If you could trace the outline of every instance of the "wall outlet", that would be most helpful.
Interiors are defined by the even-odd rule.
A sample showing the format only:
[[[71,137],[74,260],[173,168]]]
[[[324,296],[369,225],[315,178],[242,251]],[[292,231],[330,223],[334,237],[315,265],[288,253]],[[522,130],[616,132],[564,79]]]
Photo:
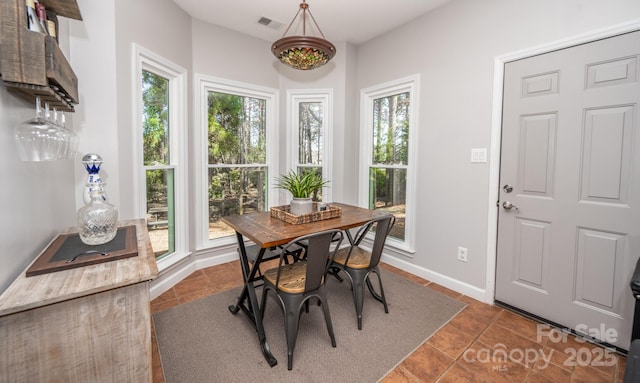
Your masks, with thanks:
[[[458,247],[457,259],[462,262],[467,262],[468,258],[467,259],[468,253],[468,249],[464,247]]]

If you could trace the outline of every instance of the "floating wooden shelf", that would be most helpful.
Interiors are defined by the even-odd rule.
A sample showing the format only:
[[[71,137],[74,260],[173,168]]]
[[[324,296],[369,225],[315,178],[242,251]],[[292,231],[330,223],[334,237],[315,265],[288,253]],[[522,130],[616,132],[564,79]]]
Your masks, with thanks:
[[[21,97],[33,102],[37,96],[41,97],[42,102],[48,102],[51,108],[55,107],[59,110],[74,112],[74,104],[78,104],[78,81],[76,76],[54,37],[32,31],[27,28],[27,21],[25,0],[3,0],[0,4],[0,73],[7,89]],[[49,17],[55,20],[60,16],[81,20],[80,12],[76,0],[41,0],[42,4],[46,6]]]

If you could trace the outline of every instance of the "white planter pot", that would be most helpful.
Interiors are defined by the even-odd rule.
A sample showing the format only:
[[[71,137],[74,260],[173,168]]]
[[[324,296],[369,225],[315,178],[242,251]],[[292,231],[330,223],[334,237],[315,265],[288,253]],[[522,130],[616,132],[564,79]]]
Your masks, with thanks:
[[[302,215],[309,214],[313,212],[313,203],[311,198],[293,198],[290,203],[290,213],[294,215]]]

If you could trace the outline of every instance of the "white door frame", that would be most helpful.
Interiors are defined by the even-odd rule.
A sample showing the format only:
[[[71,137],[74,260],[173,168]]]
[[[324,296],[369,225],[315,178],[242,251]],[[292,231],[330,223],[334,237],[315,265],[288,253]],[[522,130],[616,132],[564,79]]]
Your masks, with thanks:
[[[485,293],[484,302],[493,304],[495,296],[495,286],[497,251],[498,207],[496,203],[499,199],[500,154],[502,118],[504,67],[507,62],[525,58],[540,54],[581,44],[621,34],[640,30],[640,18],[630,21],[557,41],[497,56],[494,60],[494,70],[492,116],[489,159],[490,166],[489,173],[487,251],[487,260]]]

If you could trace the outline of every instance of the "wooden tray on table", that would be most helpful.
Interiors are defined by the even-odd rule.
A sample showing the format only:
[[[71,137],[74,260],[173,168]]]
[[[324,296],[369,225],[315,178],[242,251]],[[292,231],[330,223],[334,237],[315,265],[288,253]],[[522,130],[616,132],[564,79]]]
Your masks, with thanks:
[[[87,245],[81,242],[80,238],[78,233],[62,234],[58,235],[48,246],[28,269],[26,273],[27,277],[65,270],[84,266],[93,265],[125,258],[138,256],[138,249],[136,227],[132,225],[118,228],[115,238],[105,244],[99,245]]]
[[[272,217],[279,219],[291,224],[301,224],[313,222],[328,219],[340,217],[342,213],[342,208],[337,206],[326,205],[326,210],[318,210],[317,202],[313,202],[313,213],[302,215],[295,215],[290,213],[290,206],[286,205],[273,207],[270,209]]]

